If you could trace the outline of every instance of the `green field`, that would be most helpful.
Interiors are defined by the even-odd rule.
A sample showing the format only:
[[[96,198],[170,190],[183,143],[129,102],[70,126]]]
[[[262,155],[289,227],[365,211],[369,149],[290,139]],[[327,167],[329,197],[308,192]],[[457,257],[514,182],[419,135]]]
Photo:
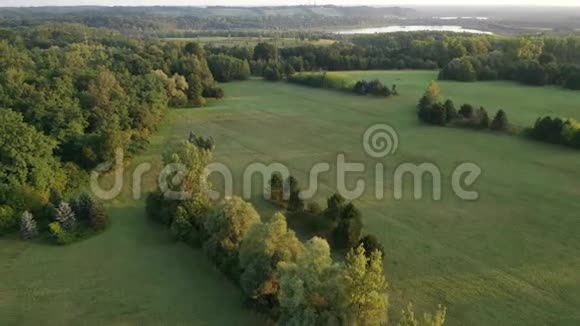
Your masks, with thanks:
[[[338,153],[345,153],[349,161],[365,162],[370,172],[352,175],[372,183],[375,161],[365,154],[361,144],[362,135],[366,128],[376,123],[389,123],[399,132],[400,142],[397,153],[380,161],[390,169],[403,162],[434,162],[441,168],[444,182],[442,201],[412,199],[412,188],[405,187],[405,200],[392,199],[392,178],[387,171],[385,187],[386,199],[376,200],[370,188],[356,203],[363,213],[367,231],[378,236],[386,248],[385,266],[390,288],[391,316],[395,317],[407,301],[413,301],[418,311],[433,310],[439,302],[448,306],[448,325],[576,325],[580,323],[580,225],[579,220],[580,204],[580,153],[561,147],[533,142],[522,138],[475,131],[425,126],[416,121],[415,105],[435,72],[344,72],[354,80],[376,78],[398,85],[401,96],[389,99],[365,98],[339,92],[255,80],[224,85],[228,97],[203,109],[175,109],[167,116],[146,155],[136,158],[127,170],[141,162],[151,162],[158,168],[160,153],[169,145],[186,137],[191,129],[198,135],[212,136],[217,144],[215,160],[232,168],[239,192],[242,170],[252,162],[283,162],[304,185],[311,165],[322,161],[332,163]],[[123,196],[109,205],[114,224],[105,234],[68,247],[60,248],[8,239],[0,239],[0,320],[4,324],[78,324],[158,325],[193,324],[197,325],[256,324],[263,320],[244,307],[241,293],[205,260],[202,252],[171,241],[166,233],[144,219],[143,201],[132,201],[128,187]],[[471,83],[441,83],[443,93],[459,103],[467,102],[485,106],[490,112],[503,107],[512,122],[524,125],[532,123],[538,115],[551,113],[580,118],[580,94],[553,88],[532,88],[504,82]],[[450,174],[459,162],[475,161],[484,171],[474,187],[481,194],[477,202],[459,201],[449,187]],[[332,173],[321,177],[319,203],[337,188],[335,179]],[[265,215],[273,210],[259,196],[260,186],[255,184],[255,203]],[[150,174],[147,181],[148,189],[154,184],[155,176]]]
[[[320,46],[333,44],[336,41],[328,39],[322,39],[314,41],[308,40],[303,40],[296,38],[283,38],[261,37],[227,37],[210,36],[206,37],[182,38],[163,38],[166,40],[177,42],[196,42],[203,45],[220,46],[245,46],[252,47],[262,42],[273,44],[279,47],[290,47],[304,45],[313,45]]]

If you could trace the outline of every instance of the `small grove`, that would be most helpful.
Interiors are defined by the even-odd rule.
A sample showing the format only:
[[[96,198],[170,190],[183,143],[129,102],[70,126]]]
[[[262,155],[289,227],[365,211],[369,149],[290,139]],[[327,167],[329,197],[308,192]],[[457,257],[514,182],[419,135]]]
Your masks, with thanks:
[[[443,102],[440,92],[440,88],[435,81],[431,81],[418,105],[418,117],[420,121],[433,125],[446,126],[463,127],[482,130],[490,129],[496,131],[501,131],[513,134],[521,134],[529,138],[540,141],[580,149],[580,123],[574,119],[553,118],[548,116],[538,118],[534,126],[524,129],[520,132],[518,127],[511,125],[508,121],[507,114],[502,110],[499,109],[492,120],[485,108],[481,107],[477,109],[473,106],[469,104],[463,104],[458,111],[450,98]]]
[[[361,237],[362,227],[362,216],[352,203],[346,203],[338,194],[329,198],[327,210],[323,211],[310,202],[308,210],[299,196],[298,182],[291,177],[284,181],[279,175],[273,175],[271,181],[271,199],[292,219],[298,214],[309,212],[331,222],[332,243],[347,253],[343,259],[336,258],[327,238],[316,236],[304,242],[299,239],[282,212],[266,217],[261,217],[252,205],[237,197],[227,198],[221,203],[212,202],[204,193],[211,186],[203,176],[204,166],[212,161],[212,150],[206,146],[199,146],[199,136],[189,141],[182,141],[162,155],[165,164],[180,162],[186,166],[188,172],[182,176],[180,185],[175,190],[188,193],[189,197],[176,200],[159,191],[150,193],[147,199],[147,213],[149,217],[168,228],[175,239],[203,249],[209,259],[233,282],[240,287],[246,298],[256,310],[264,312],[274,321],[281,325],[383,325],[387,323],[388,307],[387,284],[383,268],[383,248],[373,236]],[[445,320],[446,308],[440,307],[435,313],[416,318],[410,305],[403,313],[398,325],[442,325]],[[282,194],[282,188],[289,187],[291,195],[286,200]]]
[[[333,89],[352,93],[363,96],[367,95],[371,95],[379,97],[388,97],[398,95],[397,87],[394,84],[391,89],[378,80],[367,81],[363,80],[358,81],[354,84],[348,80],[343,78],[339,75],[324,72],[320,73],[308,73],[292,74],[287,76],[287,81],[290,83],[311,87]]]

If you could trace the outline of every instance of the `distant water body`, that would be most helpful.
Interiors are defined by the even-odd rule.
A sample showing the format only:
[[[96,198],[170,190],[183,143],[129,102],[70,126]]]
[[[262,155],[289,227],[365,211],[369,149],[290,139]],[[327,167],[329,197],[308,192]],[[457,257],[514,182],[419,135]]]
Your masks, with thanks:
[[[450,32],[461,33],[482,34],[486,34],[490,35],[494,33],[479,30],[471,29],[467,29],[460,26],[454,26],[450,25],[446,26],[435,26],[421,25],[419,26],[392,26],[373,28],[366,28],[349,30],[345,30],[336,32],[338,34],[365,34],[388,33],[403,32],[426,31],[431,31]]]

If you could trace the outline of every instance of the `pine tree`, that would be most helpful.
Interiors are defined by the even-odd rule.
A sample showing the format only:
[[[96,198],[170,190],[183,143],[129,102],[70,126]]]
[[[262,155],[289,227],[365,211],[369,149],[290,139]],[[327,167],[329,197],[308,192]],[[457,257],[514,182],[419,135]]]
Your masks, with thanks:
[[[26,211],[22,214],[21,218],[20,227],[20,232],[23,239],[31,239],[37,236],[38,234],[37,224],[33,216],[30,212]]]
[[[456,119],[457,119],[458,115],[457,111],[454,104],[452,100],[448,99],[444,104],[446,113],[446,121],[447,123],[451,122]]]
[[[65,202],[61,202],[56,210],[56,221],[60,223],[65,230],[68,231],[74,230],[76,226],[76,217],[69,204]]]
[[[491,127],[492,130],[503,131],[507,129],[508,123],[507,117],[506,113],[502,110],[499,110],[493,120]]]
[[[488,114],[486,110],[482,107],[481,107],[479,111],[480,124],[479,125],[481,129],[488,129],[490,126],[490,119]]]

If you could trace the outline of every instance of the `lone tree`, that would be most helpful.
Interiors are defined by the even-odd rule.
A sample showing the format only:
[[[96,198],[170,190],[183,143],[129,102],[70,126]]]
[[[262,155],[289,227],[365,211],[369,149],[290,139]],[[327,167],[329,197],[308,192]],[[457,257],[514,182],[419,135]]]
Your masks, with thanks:
[[[76,218],[74,213],[69,204],[65,202],[61,202],[56,210],[56,221],[59,222],[66,231],[70,231],[74,229],[76,225]]]
[[[501,131],[503,131],[507,129],[508,125],[508,121],[506,113],[502,110],[499,110],[496,114],[492,122],[491,127],[492,130]]]
[[[31,239],[37,236],[38,234],[37,224],[33,216],[30,212],[26,211],[22,214],[20,224],[20,232],[23,239]]]

